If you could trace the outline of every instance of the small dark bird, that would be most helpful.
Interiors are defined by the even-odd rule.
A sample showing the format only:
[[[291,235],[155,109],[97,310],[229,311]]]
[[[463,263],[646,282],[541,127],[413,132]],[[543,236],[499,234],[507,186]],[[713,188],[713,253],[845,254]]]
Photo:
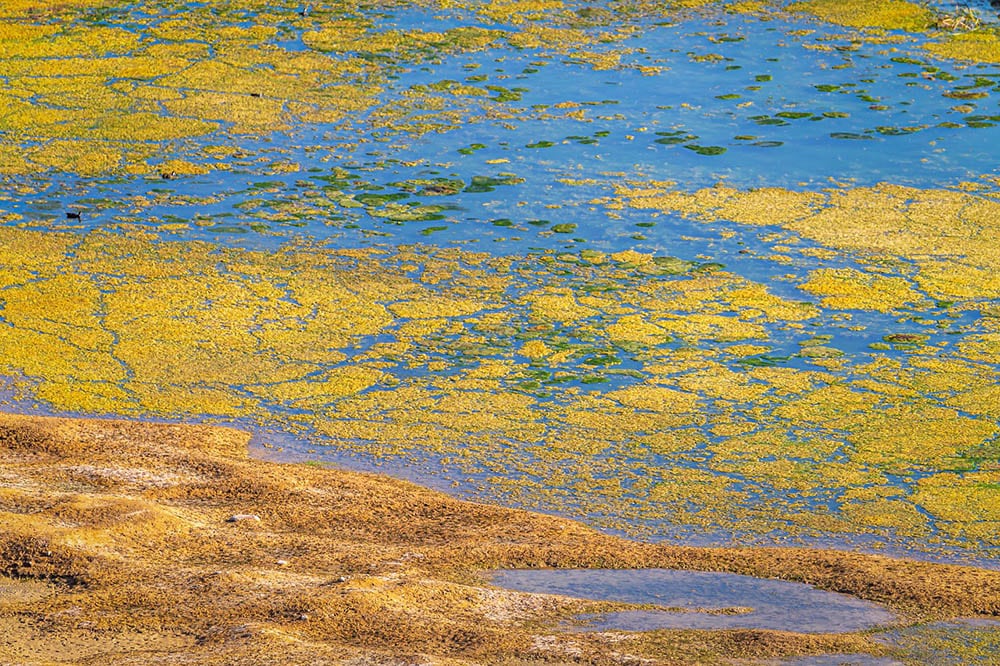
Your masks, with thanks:
[[[81,219],[81,215],[79,212],[73,211],[67,211],[66,214],[66,218],[69,219],[77,220]]]
[[[304,6],[299,10],[299,15],[304,17],[306,16],[311,12],[312,6],[311,4],[308,4]]]

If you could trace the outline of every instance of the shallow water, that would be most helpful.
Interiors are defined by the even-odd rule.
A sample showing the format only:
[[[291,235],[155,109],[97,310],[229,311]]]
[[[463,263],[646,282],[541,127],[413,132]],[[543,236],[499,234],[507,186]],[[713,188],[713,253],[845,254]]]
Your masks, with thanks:
[[[811,633],[853,632],[892,622],[895,617],[882,606],[846,595],[819,590],[805,584],[724,573],[658,569],[636,570],[508,570],[495,573],[490,580],[492,584],[516,590],[591,599],[641,604],[652,604],[684,611],[662,610],[631,610],[583,615],[576,618],[583,629],[597,631],[612,630],[641,631],[666,628],[683,629],[707,629],[740,628]],[[735,614],[710,613],[728,609]]]
[[[865,654],[839,654],[835,655],[827,655],[803,657],[795,659],[763,663],[780,664],[784,666],[903,666],[903,662],[891,658],[881,657]]]

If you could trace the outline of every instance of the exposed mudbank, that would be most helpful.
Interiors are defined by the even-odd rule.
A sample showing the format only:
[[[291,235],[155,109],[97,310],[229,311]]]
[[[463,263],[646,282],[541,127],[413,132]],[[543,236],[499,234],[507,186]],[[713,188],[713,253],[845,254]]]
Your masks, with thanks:
[[[635,608],[499,589],[486,583],[487,572],[498,568],[676,568],[737,573],[792,580],[882,603],[900,616],[899,628],[964,616],[1000,616],[1000,572],[816,549],[690,548],[638,543],[606,535],[566,519],[460,501],[413,484],[374,475],[248,459],[246,433],[224,428],[2,415],[0,427],[0,657],[12,663],[163,663],[183,658],[188,663],[338,663],[355,658],[370,663],[398,663],[400,657],[427,663],[635,663],[642,658],[657,663],[779,658],[837,653],[883,655],[901,649],[872,640],[866,633],[815,634],[749,629],[577,633],[560,630],[559,622],[580,613]]]

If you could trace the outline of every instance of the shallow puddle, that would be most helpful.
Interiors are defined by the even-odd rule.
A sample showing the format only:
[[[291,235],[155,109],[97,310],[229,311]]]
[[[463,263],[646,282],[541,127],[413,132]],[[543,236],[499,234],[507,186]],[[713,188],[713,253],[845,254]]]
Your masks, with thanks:
[[[832,654],[830,655],[818,655],[803,657],[785,661],[773,662],[782,666],[903,666],[903,662],[887,657],[877,657],[867,654]]]
[[[893,621],[894,616],[882,606],[846,595],[819,590],[805,584],[724,573],[658,569],[632,570],[588,570],[510,570],[498,572],[491,581],[494,585],[527,592],[553,594],[597,600],[639,604],[655,604],[673,610],[634,610],[579,616],[587,629],[639,631],[668,628],[681,629],[721,629],[738,628],[792,631],[803,633],[824,633],[857,631]]]

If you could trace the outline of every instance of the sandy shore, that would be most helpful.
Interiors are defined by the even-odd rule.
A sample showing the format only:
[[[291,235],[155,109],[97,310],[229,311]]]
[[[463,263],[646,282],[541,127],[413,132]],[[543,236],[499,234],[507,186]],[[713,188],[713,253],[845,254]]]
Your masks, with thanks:
[[[819,550],[686,548],[635,543],[599,533],[566,519],[458,501],[435,491],[385,477],[247,458],[248,434],[226,428],[0,415],[0,663],[29,664],[226,664],[707,663],[833,652],[883,654],[888,649],[865,634],[814,635],[758,630],[674,631],[583,634],[556,631],[552,622],[582,608],[572,600],[496,589],[485,583],[484,571],[502,567],[664,567],[724,571],[801,581],[885,604],[905,622],[968,616],[1000,617],[1000,571]]]

